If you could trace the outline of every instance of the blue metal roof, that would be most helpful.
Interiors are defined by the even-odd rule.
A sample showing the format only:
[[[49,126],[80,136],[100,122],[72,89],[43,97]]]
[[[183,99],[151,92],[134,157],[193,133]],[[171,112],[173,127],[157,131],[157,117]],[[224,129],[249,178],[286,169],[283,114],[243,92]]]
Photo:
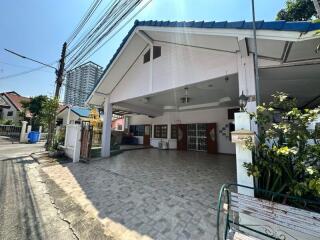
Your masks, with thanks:
[[[90,112],[90,108],[87,108],[74,106],[72,108],[71,106],[71,111],[73,111],[73,112],[81,117],[89,117]]]
[[[95,88],[100,82],[102,80],[103,76],[112,64],[115,59],[131,35],[137,27],[142,26],[165,27],[175,27],[182,28],[180,27],[193,28],[222,29],[237,29],[250,30],[254,27],[252,22],[240,21],[231,22],[225,21],[220,22],[212,21],[208,22],[202,21],[173,21],[175,22],[167,21],[143,21],[135,20],[133,27],[129,31],[123,40],[113,56],[106,67],[100,79],[96,83],[94,88],[89,96],[89,98]],[[284,31],[307,32],[312,31],[320,29],[320,23],[316,23],[305,21],[294,22],[280,21],[270,21],[266,22],[262,20],[263,21],[256,21],[256,30],[269,30]]]

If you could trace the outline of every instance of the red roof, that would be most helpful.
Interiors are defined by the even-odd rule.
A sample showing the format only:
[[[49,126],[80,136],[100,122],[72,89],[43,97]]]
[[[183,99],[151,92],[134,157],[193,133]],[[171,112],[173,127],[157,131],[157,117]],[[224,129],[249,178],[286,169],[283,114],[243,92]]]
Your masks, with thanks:
[[[10,102],[18,111],[22,111],[23,109],[21,102],[24,101],[30,101],[30,98],[21,96],[17,93],[13,91],[14,92],[5,92],[0,95],[2,95],[6,97]],[[29,117],[31,116],[29,112],[30,111],[27,111],[26,116]]]

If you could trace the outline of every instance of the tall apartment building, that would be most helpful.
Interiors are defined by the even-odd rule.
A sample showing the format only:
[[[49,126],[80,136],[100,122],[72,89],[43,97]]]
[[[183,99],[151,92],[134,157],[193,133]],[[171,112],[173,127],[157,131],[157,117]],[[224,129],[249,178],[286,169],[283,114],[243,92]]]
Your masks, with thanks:
[[[75,68],[67,72],[66,78],[65,97],[65,104],[70,104],[76,106],[84,106],[85,101],[93,89],[96,83],[99,79],[103,71],[102,67],[90,61]]]

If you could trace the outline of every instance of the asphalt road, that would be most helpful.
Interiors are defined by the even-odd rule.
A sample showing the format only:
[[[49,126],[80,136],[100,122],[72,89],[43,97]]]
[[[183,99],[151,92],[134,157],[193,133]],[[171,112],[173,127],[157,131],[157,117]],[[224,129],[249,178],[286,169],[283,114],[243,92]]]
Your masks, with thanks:
[[[55,207],[52,203],[49,196],[46,192],[46,186],[39,175],[39,169],[40,165],[29,156],[33,152],[43,151],[43,144],[5,144],[0,146],[0,239],[4,240],[45,239],[75,239],[76,237],[70,229],[69,224],[60,217]]]

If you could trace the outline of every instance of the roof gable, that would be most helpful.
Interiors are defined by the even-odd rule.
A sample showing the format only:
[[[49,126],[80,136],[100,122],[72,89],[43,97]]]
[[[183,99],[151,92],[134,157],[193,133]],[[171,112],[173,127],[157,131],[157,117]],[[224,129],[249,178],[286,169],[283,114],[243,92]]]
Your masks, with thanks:
[[[21,96],[15,92],[6,92],[1,94],[19,111],[21,111],[23,110],[22,103],[20,102],[25,101],[27,102],[30,101],[30,98],[25,97]]]
[[[208,22],[202,21],[188,21],[190,22],[182,21],[151,21],[140,21],[136,20],[133,26],[129,31],[114,54],[101,75],[100,79],[96,82],[94,87],[87,99],[86,102],[92,97],[92,93],[94,92],[96,88],[101,82],[107,72],[120,53],[122,49],[126,44],[130,37],[134,32],[137,27],[141,27],[146,26],[150,27],[185,28],[218,29],[229,29],[248,30],[252,30],[253,26],[253,22],[239,21],[230,22],[226,21],[219,22],[213,21]],[[271,21],[267,22],[263,21],[256,21],[256,29],[259,30],[287,31],[298,32],[307,32],[316,30],[320,29],[320,23],[316,23],[304,21],[296,22],[289,22],[280,20],[282,21]]]

